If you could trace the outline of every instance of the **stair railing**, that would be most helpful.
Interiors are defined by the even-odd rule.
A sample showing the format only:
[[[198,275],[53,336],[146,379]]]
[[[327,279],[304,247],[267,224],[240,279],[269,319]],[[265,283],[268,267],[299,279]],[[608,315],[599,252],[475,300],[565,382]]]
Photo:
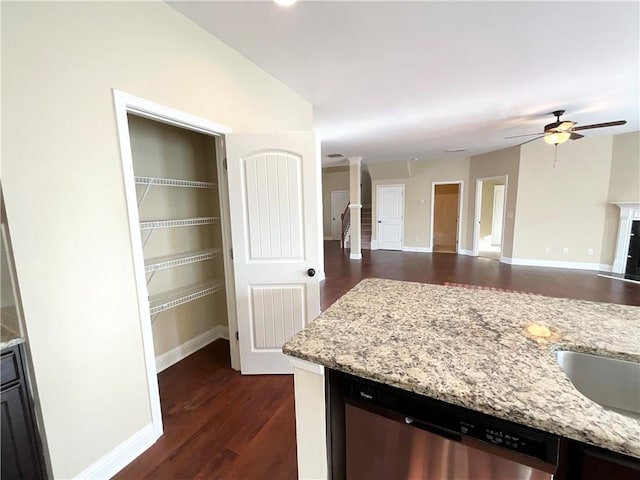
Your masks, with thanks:
[[[350,210],[348,203],[344,211],[341,215],[341,248],[344,249],[346,241],[346,236],[350,226]]]

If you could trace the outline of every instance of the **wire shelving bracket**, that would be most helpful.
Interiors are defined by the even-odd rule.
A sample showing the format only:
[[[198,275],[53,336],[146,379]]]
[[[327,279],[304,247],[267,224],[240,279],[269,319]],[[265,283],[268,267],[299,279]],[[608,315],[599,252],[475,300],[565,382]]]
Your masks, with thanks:
[[[217,184],[210,182],[187,180],[152,177],[148,177],[136,176],[134,180],[137,185],[147,185],[137,202],[138,204],[138,208],[140,208],[149,191],[151,186],[184,187],[189,188],[199,188],[208,189],[215,188]]]
[[[145,261],[145,273],[151,273],[147,280],[147,286],[149,285],[155,273],[161,270],[204,261],[216,258],[222,256],[222,248],[214,248],[201,251],[182,254],[172,255],[154,258],[149,259]]]
[[[151,296],[149,299],[150,309],[150,313],[152,317],[152,324],[159,313],[178,306],[195,300],[222,290],[224,286],[223,282],[219,281],[212,281],[177,289]]]

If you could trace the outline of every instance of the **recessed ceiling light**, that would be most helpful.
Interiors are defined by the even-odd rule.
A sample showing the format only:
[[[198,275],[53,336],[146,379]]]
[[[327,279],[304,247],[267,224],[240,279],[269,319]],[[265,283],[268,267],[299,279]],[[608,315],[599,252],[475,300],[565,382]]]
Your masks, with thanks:
[[[451,153],[458,152],[462,152],[466,150],[467,149],[462,147],[459,147],[455,148],[450,148],[445,151]]]
[[[284,7],[290,6],[296,3],[297,0],[274,0],[276,4],[280,5],[281,6],[286,6]]]

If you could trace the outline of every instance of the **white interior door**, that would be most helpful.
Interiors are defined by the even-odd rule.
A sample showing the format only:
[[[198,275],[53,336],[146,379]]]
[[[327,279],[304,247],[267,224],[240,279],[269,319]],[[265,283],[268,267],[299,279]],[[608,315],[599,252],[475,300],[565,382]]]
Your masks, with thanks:
[[[492,236],[491,243],[493,246],[497,246],[501,245],[504,201],[504,195],[505,185],[495,185],[494,188],[493,205],[492,228]]]
[[[331,191],[331,208],[332,230],[332,236],[333,240],[341,240],[342,228],[341,216],[349,203],[349,191]]]
[[[377,188],[377,240],[379,249],[390,250],[402,250],[403,217],[404,207],[404,185],[379,185]]]
[[[226,136],[226,142],[233,255],[241,368],[242,374],[279,373],[292,373],[290,363],[281,351],[283,343],[315,318],[320,313],[319,290],[319,275],[310,276],[309,268],[321,273],[322,267],[319,263],[319,240],[318,169],[315,140],[312,131],[276,134],[231,134]]]

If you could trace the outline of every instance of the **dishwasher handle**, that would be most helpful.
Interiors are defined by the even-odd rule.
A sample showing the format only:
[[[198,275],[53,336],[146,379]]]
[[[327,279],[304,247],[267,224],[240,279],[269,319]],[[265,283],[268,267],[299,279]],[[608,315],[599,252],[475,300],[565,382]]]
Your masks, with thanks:
[[[441,427],[416,419],[412,417],[405,416],[405,423],[407,424],[436,435],[441,436],[450,440],[458,442],[462,440],[462,436],[458,433],[454,431]]]

